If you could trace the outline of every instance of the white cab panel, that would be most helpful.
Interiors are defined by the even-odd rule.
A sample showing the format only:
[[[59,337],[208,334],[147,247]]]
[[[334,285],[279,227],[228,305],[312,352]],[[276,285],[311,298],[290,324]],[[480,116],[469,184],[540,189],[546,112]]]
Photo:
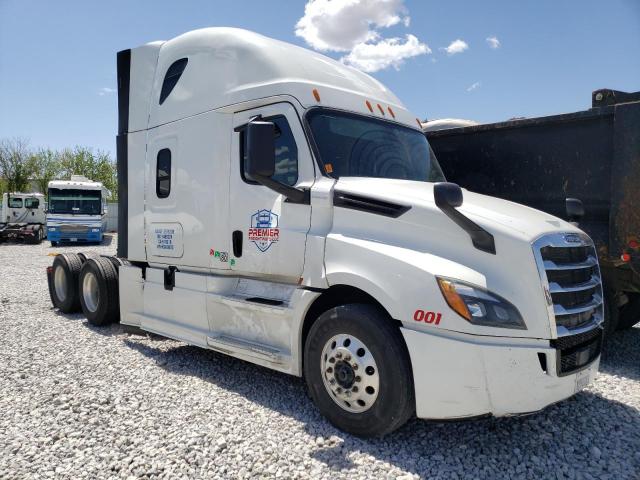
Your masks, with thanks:
[[[128,134],[128,238],[127,242],[128,250],[128,259],[132,261],[146,261],[144,219],[145,171],[145,163],[147,135],[147,130]]]
[[[230,231],[242,231],[243,239],[242,257],[234,259],[232,269],[242,275],[257,277],[269,277],[293,283],[297,282],[303,272],[306,235],[310,228],[311,216],[311,205],[288,203],[284,196],[266,187],[253,182],[246,181],[241,173],[241,144],[242,132],[232,132],[230,186],[230,193],[233,201],[230,205]],[[314,173],[313,162],[301,124],[295,109],[290,103],[278,103],[260,108],[241,112],[234,115],[233,128],[243,126],[252,118],[261,114],[264,120],[282,118],[286,119],[297,150],[298,179],[294,186],[309,188],[314,182]],[[292,161],[293,155],[287,156],[286,153],[282,155],[283,161]]]
[[[148,262],[158,264],[178,265],[173,257],[164,255],[152,246],[154,239],[154,224],[169,224],[180,225],[182,232],[183,253],[178,264],[182,267],[194,267],[201,269],[229,270],[229,248],[231,241],[231,233],[228,226],[229,202],[229,145],[232,128],[230,115],[209,112],[205,114],[178,121],[149,130],[145,195],[145,222]],[[159,199],[156,189],[158,155],[163,148],[171,151],[171,175],[169,196]],[[226,252],[226,262],[215,256],[215,251]]]

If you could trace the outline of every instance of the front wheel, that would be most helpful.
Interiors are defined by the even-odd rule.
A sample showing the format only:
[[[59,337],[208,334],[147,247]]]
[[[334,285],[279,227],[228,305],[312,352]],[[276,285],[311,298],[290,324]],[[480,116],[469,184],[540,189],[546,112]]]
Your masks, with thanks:
[[[330,309],[322,314],[313,325],[306,340],[304,355],[304,373],[311,397],[323,415],[338,428],[356,435],[368,437],[388,434],[403,425],[414,414],[415,404],[412,372],[408,352],[400,331],[378,307],[365,304],[350,304]]]

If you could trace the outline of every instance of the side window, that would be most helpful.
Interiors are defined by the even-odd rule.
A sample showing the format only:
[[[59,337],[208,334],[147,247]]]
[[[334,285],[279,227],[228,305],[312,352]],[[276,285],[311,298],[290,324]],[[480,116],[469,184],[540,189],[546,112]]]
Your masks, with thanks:
[[[159,198],[166,198],[170,195],[171,183],[171,151],[165,148],[159,151],[157,155],[156,180],[156,193]]]
[[[10,198],[8,203],[10,208],[22,208],[23,206],[23,200],[20,198]]]
[[[183,58],[174,62],[168,69],[163,82],[160,94],[159,103],[161,106],[173,89],[177,83],[186,67],[188,60],[187,58]]]
[[[278,116],[264,119],[275,123],[275,172],[272,179],[284,184],[291,186],[295,185],[298,180],[298,152],[294,137],[286,117],[282,116]],[[248,176],[245,170],[246,160],[246,136],[244,130],[240,132],[241,175],[244,181],[248,183],[257,183]]]
[[[26,198],[24,202],[25,208],[30,209],[37,209],[39,206],[39,200],[36,198]]]

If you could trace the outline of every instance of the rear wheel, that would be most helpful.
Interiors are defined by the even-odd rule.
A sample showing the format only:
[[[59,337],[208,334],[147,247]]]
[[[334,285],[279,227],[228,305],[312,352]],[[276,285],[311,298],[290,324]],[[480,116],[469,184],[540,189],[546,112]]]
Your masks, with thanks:
[[[618,325],[618,330],[628,329],[640,322],[640,293],[634,293],[632,294],[628,294],[629,298],[629,302],[620,309],[620,313]]]
[[[80,295],[80,301],[83,312],[91,325],[102,326],[119,322],[119,299],[117,270],[109,259],[104,257],[93,257],[87,259],[82,268],[79,279]]]
[[[57,255],[54,260],[51,281],[51,296],[54,306],[64,313],[72,313],[80,310],[80,305],[78,295],[78,278],[82,264],[79,257],[75,254],[69,253]]]
[[[399,329],[390,322],[386,314],[375,306],[363,304],[349,304],[330,309],[322,314],[312,326],[305,343],[304,360],[304,373],[311,396],[321,412],[329,421],[342,430],[361,436],[381,436],[389,433],[403,425],[415,411],[415,403],[411,367],[407,350]]]
[[[83,263],[85,263],[88,259],[93,258],[99,257],[99,254],[98,254],[94,252],[79,252],[78,255]]]

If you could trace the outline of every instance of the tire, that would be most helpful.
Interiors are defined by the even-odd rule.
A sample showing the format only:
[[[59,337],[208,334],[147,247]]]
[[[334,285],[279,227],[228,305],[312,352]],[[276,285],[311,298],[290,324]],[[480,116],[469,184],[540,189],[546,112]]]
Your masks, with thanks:
[[[627,294],[629,297],[629,302],[620,309],[619,321],[617,326],[618,330],[623,330],[631,328],[635,325],[640,322],[640,293],[634,293],[632,294]]]
[[[116,269],[117,270],[119,270],[120,266],[127,265],[129,264],[128,261],[122,259],[118,257],[113,256],[109,256],[105,258],[107,258],[111,261]]]
[[[118,278],[117,270],[109,259],[104,257],[94,257],[89,259],[83,264],[79,279],[80,301],[83,312],[90,324],[96,326],[103,326],[119,322],[119,301]]]
[[[80,311],[80,304],[78,294],[78,280],[82,264],[77,254],[70,253],[56,255],[53,264],[53,269],[51,281],[51,295],[54,307],[59,309],[62,313],[72,313]]]
[[[78,255],[80,258],[83,264],[89,259],[92,258],[96,258],[100,256],[100,255],[94,252],[79,252]]]
[[[50,241],[52,247],[56,247],[58,244],[58,242],[56,241]]]
[[[32,229],[34,235],[29,239],[28,243],[31,244],[40,244],[42,240],[43,237],[42,230],[39,225],[35,225]]]
[[[411,366],[407,349],[399,329],[392,324],[385,312],[372,305],[362,304],[348,304],[330,309],[319,316],[312,326],[306,339],[304,350],[304,373],[310,395],[322,414],[334,425],[342,430],[363,437],[383,436],[402,426],[415,412],[415,399]]]

